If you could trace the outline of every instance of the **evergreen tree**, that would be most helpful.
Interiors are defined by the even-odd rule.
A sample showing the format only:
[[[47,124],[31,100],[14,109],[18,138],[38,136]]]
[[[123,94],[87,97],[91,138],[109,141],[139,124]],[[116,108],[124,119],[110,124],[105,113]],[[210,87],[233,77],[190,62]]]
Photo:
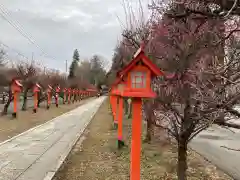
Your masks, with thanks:
[[[76,71],[76,69],[80,60],[79,57],[79,53],[77,49],[75,49],[73,55],[73,60],[70,66],[69,70],[69,74],[68,78],[72,78],[76,77],[76,73],[75,75]]]

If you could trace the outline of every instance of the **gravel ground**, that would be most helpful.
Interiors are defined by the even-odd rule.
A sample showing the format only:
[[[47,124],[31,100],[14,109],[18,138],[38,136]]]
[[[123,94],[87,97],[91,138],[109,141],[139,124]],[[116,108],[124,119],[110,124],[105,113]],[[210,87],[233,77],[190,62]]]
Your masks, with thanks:
[[[73,149],[53,180],[129,180],[130,157],[129,156],[130,152],[131,120],[126,118],[124,121],[124,138],[127,146],[120,151],[117,151],[116,146],[117,146],[116,139],[117,135],[116,130],[112,130],[112,117],[109,111],[109,105],[107,100],[100,108],[89,126]],[[142,180],[177,180],[176,171],[177,154],[175,146],[170,144],[166,141],[160,140],[157,138],[150,144],[143,143],[142,147],[141,168],[142,172],[141,177]],[[188,151],[188,180],[229,180],[232,179],[223,173],[214,166],[205,160],[199,155],[193,151]]]

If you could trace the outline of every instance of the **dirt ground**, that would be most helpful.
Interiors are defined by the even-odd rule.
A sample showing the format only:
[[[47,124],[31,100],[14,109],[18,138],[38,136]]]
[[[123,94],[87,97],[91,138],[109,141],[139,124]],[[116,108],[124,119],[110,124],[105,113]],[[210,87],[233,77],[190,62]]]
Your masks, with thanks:
[[[131,120],[129,119],[124,120],[124,138],[127,146],[118,152],[116,138],[117,137],[116,130],[113,130],[112,125],[112,117],[110,113],[108,101],[106,101],[101,107],[81,139],[75,146],[62,166],[54,178],[54,180],[129,180],[130,158],[130,150]],[[176,171],[176,166],[177,158],[176,147],[166,142],[155,140],[150,144],[143,143],[142,145],[141,180],[177,180]],[[188,155],[189,162],[188,167],[188,180],[229,180],[232,179],[220,171],[214,166],[209,163],[196,153],[189,150]],[[82,143],[83,138],[85,139]]]
[[[33,113],[32,108],[30,108],[26,111],[20,111],[19,110],[17,119],[12,119],[11,115],[1,116],[0,117],[0,142],[4,141],[31,128],[46,122],[79,106],[89,100],[90,99],[86,99],[79,102],[75,102],[74,104],[60,104],[58,108],[53,104],[51,106],[49,110],[46,110],[46,107],[41,107],[39,108],[37,113]]]

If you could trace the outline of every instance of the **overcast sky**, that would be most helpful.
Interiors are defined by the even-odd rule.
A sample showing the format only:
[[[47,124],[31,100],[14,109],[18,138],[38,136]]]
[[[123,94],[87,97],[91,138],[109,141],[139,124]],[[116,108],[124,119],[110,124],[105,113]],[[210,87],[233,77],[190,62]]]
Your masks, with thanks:
[[[0,9],[8,10],[7,18],[19,22],[24,29],[28,34],[45,53],[54,58],[47,58],[46,55],[41,55],[41,51],[33,45],[16,30],[0,15],[0,27],[1,31],[0,36],[0,41],[11,47],[21,52],[26,56],[31,57],[32,52],[34,52],[34,58],[40,61],[46,66],[64,71],[65,69],[65,60],[71,61],[73,51],[76,47],[80,53],[80,57],[90,57],[94,54],[98,54],[104,57],[110,62],[113,52],[113,50],[121,34],[121,24],[118,19],[117,16],[124,22],[125,18],[124,10],[122,4],[122,0],[0,0]],[[144,6],[147,6],[148,0],[144,0]],[[133,3],[139,0],[129,0]]]

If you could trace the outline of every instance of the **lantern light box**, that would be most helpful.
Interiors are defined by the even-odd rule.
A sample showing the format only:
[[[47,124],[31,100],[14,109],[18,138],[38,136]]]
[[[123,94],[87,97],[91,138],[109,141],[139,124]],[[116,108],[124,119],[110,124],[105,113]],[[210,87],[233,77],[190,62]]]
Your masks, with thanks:
[[[140,48],[134,56],[134,59],[121,71],[117,73],[122,77],[127,77],[126,80],[126,86],[122,92],[121,91],[121,96],[128,97],[133,97],[152,98],[156,96],[156,94],[152,91],[151,86],[151,79],[154,77],[163,75],[163,74],[157,66],[153,64],[149,58],[145,55],[144,51]]]

